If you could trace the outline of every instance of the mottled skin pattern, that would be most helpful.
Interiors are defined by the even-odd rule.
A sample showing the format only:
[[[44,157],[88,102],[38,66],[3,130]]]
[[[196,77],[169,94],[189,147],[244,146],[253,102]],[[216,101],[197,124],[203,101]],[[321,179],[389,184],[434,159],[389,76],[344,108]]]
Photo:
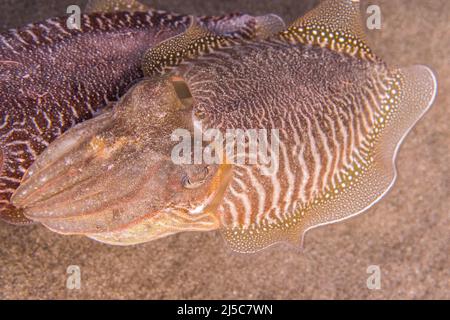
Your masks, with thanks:
[[[364,139],[373,125],[373,117],[378,101],[368,99],[369,94],[375,97],[383,96],[389,78],[387,68],[382,64],[376,64],[316,47],[294,46],[273,42],[250,44],[237,50],[223,50],[233,58],[224,60],[223,55],[213,55],[182,73],[190,87],[196,102],[196,111],[203,119],[204,128],[219,128],[224,131],[228,128],[250,129],[255,128],[279,129],[281,143],[280,166],[276,181],[273,176],[262,176],[258,167],[252,168],[253,173],[247,172],[249,165],[236,166],[234,170],[240,176],[230,186],[225,205],[221,208],[224,225],[244,225],[248,227],[253,221],[269,220],[274,221],[289,212],[295,211],[300,203],[307,203],[320,194],[342,168],[349,166],[357,159]],[[247,188],[257,191],[249,194],[247,200],[242,200],[242,195]],[[252,173],[259,182],[246,186]],[[247,203],[259,203],[257,209]]]
[[[283,241],[301,244],[305,233],[311,228],[339,221],[361,213],[378,201],[391,187],[396,177],[395,158],[400,143],[411,128],[432,104],[436,90],[436,82],[433,74],[427,67],[389,68],[371,52],[361,37],[357,1],[333,0],[326,2],[284,31],[266,40],[245,41],[184,63],[162,76],[155,76],[138,83],[107,113],[73,128],[53,143],[37,160],[28,172],[12,200],[29,217],[62,234],[82,234],[106,243],[124,245],[140,243],[183,231],[222,229],[225,237],[232,249],[241,252],[254,252]],[[179,127],[195,134],[195,128],[217,129],[224,133],[228,129],[275,129],[280,131],[280,153],[276,171],[266,175],[264,164],[233,164],[229,162],[218,165],[176,165],[171,158],[174,143],[170,134]],[[195,181],[195,188],[185,181]]]
[[[0,171],[0,219],[19,224],[31,222],[10,204],[10,197],[18,186],[23,175],[39,154],[56,138],[75,124],[90,118],[111,101],[115,101],[127,91],[130,86],[144,76],[141,67],[141,60],[146,50],[167,39],[185,31],[192,24],[192,17],[153,10],[142,12],[123,12],[95,13],[81,16],[81,30],[69,30],[66,25],[67,17],[55,18],[4,33],[0,35]],[[227,16],[195,18],[199,24],[211,32],[235,38],[250,38],[257,34],[258,21],[253,17],[241,14],[232,14]]]

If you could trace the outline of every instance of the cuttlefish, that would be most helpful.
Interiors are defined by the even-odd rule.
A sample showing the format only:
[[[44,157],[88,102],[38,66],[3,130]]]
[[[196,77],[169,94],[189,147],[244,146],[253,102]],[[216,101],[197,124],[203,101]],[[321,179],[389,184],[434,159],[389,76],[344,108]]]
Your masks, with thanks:
[[[263,38],[275,28],[281,31],[285,26],[281,18],[271,14],[258,17],[237,13],[222,16],[196,17],[154,10],[133,0],[90,0],[77,28],[69,28],[68,17],[53,18],[0,34],[0,219],[16,224],[32,223],[22,212],[11,204],[10,198],[19,185],[25,172],[43,150],[66,130],[83,121],[91,118],[120,97],[134,84],[144,76],[140,63],[145,52],[165,40],[184,33],[195,21],[205,33],[215,37],[221,35],[233,39],[244,39]],[[209,45],[220,46],[220,41]]]
[[[146,78],[136,84],[114,105],[92,119],[75,126],[51,143],[26,172],[11,201],[27,218],[61,234],[82,235],[108,244],[121,245],[139,244],[180,232],[220,230],[231,249],[240,252],[254,252],[283,241],[303,246],[305,233],[312,228],[344,220],[367,210],[384,196],[392,186],[396,177],[395,158],[401,142],[414,125],[430,107],[436,94],[436,78],[429,68],[420,65],[403,68],[387,66],[368,46],[363,33],[358,0],[326,0],[283,31],[265,32],[266,36],[252,39],[232,39],[225,35],[210,34],[195,22],[183,33],[170,38],[147,50],[143,56],[142,69]],[[179,142],[173,133],[181,129],[194,135],[213,129],[224,134],[231,129],[276,131],[279,150],[275,170],[268,170],[265,163],[235,162],[226,155],[217,163],[177,163],[172,156]],[[244,151],[252,147],[244,144]]]

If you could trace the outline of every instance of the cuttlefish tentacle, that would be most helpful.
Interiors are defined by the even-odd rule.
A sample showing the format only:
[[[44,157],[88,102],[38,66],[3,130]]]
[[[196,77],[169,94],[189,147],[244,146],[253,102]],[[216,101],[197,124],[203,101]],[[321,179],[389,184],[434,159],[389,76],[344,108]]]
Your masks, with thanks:
[[[26,224],[32,222],[10,203],[11,196],[19,185],[23,175],[37,157],[54,140],[71,127],[96,115],[127,92],[129,88],[144,76],[141,66],[142,57],[146,51],[163,41],[185,32],[192,22],[191,16],[152,10],[134,0],[91,0],[88,8],[89,14],[82,15],[80,29],[68,29],[66,17],[54,18],[0,34],[0,127],[0,219],[17,224]],[[196,18],[198,24],[211,31],[235,38],[246,38],[258,37],[264,19],[243,14],[232,14],[223,16]]]
[[[396,177],[395,158],[400,145],[406,134],[430,107],[436,94],[436,79],[428,67],[390,68],[366,46],[355,23],[360,4],[353,0],[330,0],[323,3],[289,29],[266,40],[244,41],[181,64],[162,77],[153,77],[133,87],[111,111],[111,117],[90,120],[64,134],[47,149],[31,168],[12,199],[16,206],[22,208],[27,216],[42,223],[50,229],[63,234],[81,234],[109,244],[124,245],[140,243],[183,231],[221,229],[231,249],[241,252],[254,252],[280,242],[288,242],[302,245],[305,233],[312,228],[346,219],[367,210],[390,189]],[[185,129],[189,136],[215,129],[225,135],[229,129],[278,131],[278,138],[262,137],[279,146],[269,151],[272,163],[236,163],[228,153],[221,158],[226,160],[210,167],[207,163],[179,164],[172,158],[175,146],[172,133],[177,129]],[[322,27],[344,37],[343,41],[331,36],[328,43],[319,38]],[[186,176],[197,177],[199,184],[194,189],[186,185]],[[248,151],[251,145],[248,139],[239,143]],[[300,25],[311,26],[304,38]]]

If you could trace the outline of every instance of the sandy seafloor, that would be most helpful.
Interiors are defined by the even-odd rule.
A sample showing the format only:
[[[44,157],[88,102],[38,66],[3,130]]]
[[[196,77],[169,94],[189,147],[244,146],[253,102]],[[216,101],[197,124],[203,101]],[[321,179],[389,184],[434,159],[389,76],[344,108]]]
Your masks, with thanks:
[[[113,247],[80,237],[62,236],[51,232],[40,226],[16,227],[0,223],[0,298],[5,299],[73,299],[110,298],[163,299],[314,299],[318,298],[333,299],[423,299],[450,298],[450,218],[449,213],[450,75],[450,0],[375,0],[370,3],[380,4],[383,16],[381,31],[370,31],[369,37],[373,50],[389,62],[404,66],[415,64],[426,64],[436,71],[439,83],[439,94],[434,106],[410,133],[403,145],[397,159],[399,177],[392,191],[380,202],[362,215],[344,222],[316,229],[307,234],[305,251],[301,252],[287,245],[279,245],[253,255],[235,254],[228,249],[218,232],[181,234],[138,246],[128,247]],[[261,14],[270,12],[280,14],[288,23],[313,6],[316,2],[304,0],[262,1],[161,0],[149,2],[156,8],[194,14],[216,14],[233,11]],[[0,29],[14,27],[53,16],[62,15],[69,4],[85,5],[83,0],[0,0]],[[66,267],[77,264],[81,268],[82,286],[80,290],[66,290]],[[368,265],[378,265],[381,270],[381,290],[369,290],[366,285]]]

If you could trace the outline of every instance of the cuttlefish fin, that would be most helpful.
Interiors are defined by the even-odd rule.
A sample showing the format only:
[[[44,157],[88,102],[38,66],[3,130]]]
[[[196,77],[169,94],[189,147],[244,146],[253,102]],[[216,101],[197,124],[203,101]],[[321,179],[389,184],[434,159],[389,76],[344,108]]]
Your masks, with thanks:
[[[85,10],[87,13],[102,12],[117,12],[121,11],[134,12],[145,12],[150,10],[150,7],[135,0],[89,0]]]
[[[205,28],[199,25],[195,18],[192,17],[191,24],[186,31],[162,42],[158,45],[148,50],[144,55],[142,63],[142,68],[145,75],[150,76],[155,74],[162,73],[168,68],[178,66],[183,60],[198,56],[227,45],[230,41],[227,37],[214,34]]]
[[[376,60],[377,58],[367,44],[362,23],[362,18],[360,12],[360,0],[324,0],[315,8],[298,19],[286,30],[280,34],[281,38],[290,43],[299,43],[303,44],[316,45],[340,52],[344,52],[351,55],[371,60]]]
[[[246,228],[240,227],[227,228],[223,230],[225,238],[233,250],[240,252],[255,252],[279,242],[288,242],[302,246],[305,233],[310,229],[324,225],[341,221],[364,212],[380,200],[390,189],[394,183],[397,174],[395,164],[396,155],[403,140],[409,131],[431,106],[436,95],[437,85],[433,72],[425,66],[414,66],[408,68],[392,70],[390,79],[385,94],[379,98],[379,102],[374,114],[373,125],[363,144],[364,158],[357,160],[349,167],[344,169],[336,176],[335,183],[328,185],[325,191],[293,212],[285,214],[283,218],[273,223],[264,222]]]

